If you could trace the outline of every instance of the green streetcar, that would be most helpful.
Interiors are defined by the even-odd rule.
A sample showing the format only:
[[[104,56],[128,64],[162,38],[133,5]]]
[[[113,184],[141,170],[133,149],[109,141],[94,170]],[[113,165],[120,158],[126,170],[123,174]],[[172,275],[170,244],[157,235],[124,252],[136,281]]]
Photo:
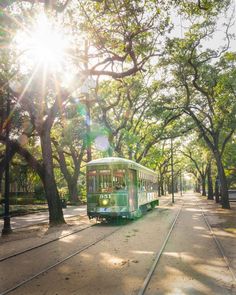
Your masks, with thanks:
[[[159,204],[158,195],[158,191],[157,174],[153,171],[145,167],[130,160],[114,157],[109,157],[107,158],[102,158],[92,161],[87,164],[87,213],[89,218],[106,219],[110,219],[118,216],[132,219],[141,216],[146,211],[154,207]]]

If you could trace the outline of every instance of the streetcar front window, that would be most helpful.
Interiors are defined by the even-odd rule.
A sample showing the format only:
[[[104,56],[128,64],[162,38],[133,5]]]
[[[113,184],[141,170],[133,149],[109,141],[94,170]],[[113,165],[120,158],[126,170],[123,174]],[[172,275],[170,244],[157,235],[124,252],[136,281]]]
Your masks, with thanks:
[[[127,189],[126,188],[125,171],[124,169],[116,169],[118,170],[113,170],[113,185],[114,191],[123,190]]]
[[[111,170],[108,170],[109,169],[105,170],[99,170],[99,174],[98,187],[99,192],[111,192],[112,190],[111,172]]]

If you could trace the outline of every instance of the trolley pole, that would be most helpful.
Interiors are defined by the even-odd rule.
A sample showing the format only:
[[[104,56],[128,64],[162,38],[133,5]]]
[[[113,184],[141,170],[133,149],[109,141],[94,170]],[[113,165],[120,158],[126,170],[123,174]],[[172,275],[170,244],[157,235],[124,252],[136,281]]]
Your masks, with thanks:
[[[6,235],[11,233],[12,232],[10,220],[9,202],[10,182],[9,172],[10,164],[10,147],[9,143],[10,125],[10,105],[9,88],[8,90],[7,96],[6,113],[6,119],[5,123],[6,133],[6,145],[5,156],[6,160],[5,173],[5,186],[4,205],[4,223],[2,231],[2,235]]]
[[[171,136],[171,183],[172,199],[172,203],[174,203],[174,171],[173,156],[173,140]]]

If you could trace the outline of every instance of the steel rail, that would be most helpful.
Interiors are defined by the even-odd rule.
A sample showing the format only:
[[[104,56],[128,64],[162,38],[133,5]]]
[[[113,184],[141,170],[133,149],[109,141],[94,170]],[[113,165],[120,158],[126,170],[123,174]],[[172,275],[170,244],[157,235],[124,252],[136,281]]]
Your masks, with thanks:
[[[39,244],[21,251],[13,253],[13,254],[0,258],[0,263],[7,260],[15,257],[26,253],[44,246],[56,241],[60,240],[69,236],[77,233],[87,229],[97,224],[93,224],[93,225],[88,226],[84,228],[82,228],[78,230],[72,231],[66,234],[62,235],[58,237],[45,242]]]
[[[145,279],[141,289],[139,291],[138,295],[144,295],[148,285],[159,261],[162,254],[164,250],[170,236],[173,230],[180,213],[183,207],[183,205],[182,205],[174,220],[170,229],[163,244],[161,249],[156,256],[155,260],[152,265],[148,274]],[[227,257],[224,252],[224,250],[220,242],[217,238],[210,224],[207,219],[206,215],[204,213],[203,209],[198,205],[197,205],[201,210],[201,214],[206,224],[211,235],[214,240],[218,250],[220,253],[231,275],[234,282],[235,284],[236,282],[236,276],[234,271],[230,265],[230,263]]]
[[[173,230],[178,218],[181,211],[183,207],[183,205],[181,205],[181,206],[173,221],[170,229],[164,241],[160,250],[156,256],[156,257],[151,267],[149,272],[146,277],[141,288],[138,293],[138,295],[142,295],[145,294],[146,289],[149,284],[149,283],[154,272],[162,254],[165,248],[171,234]]]
[[[202,208],[200,206],[201,212],[201,213],[208,228],[210,233],[216,244],[217,248],[219,251],[233,279],[234,283],[236,283],[236,276],[234,271],[230,265],[230,263],[226,255],[225,254],[224,250],[220,242],[217,238],[206,216]]]
[[[68,260],[84,251],[110,236],[121,229],[121,227],[119,227],[111,233],[108,234],[103,236],[95,241],[91,243],[90,243],[79,250],[67,256],[61,260],[46,268],[32,276],[24,280],[11,288],[4,290],[0,295],[4,295],[8,294],[13,291],[17,289],[31,281],[37,277],[50,270],[54,268]]]

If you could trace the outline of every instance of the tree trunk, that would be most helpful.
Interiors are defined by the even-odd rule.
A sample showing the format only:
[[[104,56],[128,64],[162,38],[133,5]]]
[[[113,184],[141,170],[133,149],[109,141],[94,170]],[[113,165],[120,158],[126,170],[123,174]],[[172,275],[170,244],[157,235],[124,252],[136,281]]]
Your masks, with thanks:
[[[221,198],[222,208],[226,209],[230,209],[230,206],[228,194],[228,189],[227,180],[225,174],[224,168],[222,162],[221,156],[218,150],[216,150],[215,149],[214,154],[216,161],[218,173],[219,181],[220,182]]]
[[[166,197],[167,193],[167,180],[165,178],[164,185],[164,194]]]
[[[66,181],[69,192],[70,197],[70,201],[74,202],[78,202],[79,201],[78,196],[77,181],[78,179],[80,162],[78,162],[72,155],[74,162],[74,167],[75,165],[74,171],[74,175],[70,175],[73,173],[70,173],[67,167],[65,158],[63,150],[61,149],[56,141],[54,141],[54,144],[57,150],[57,152],[59,156],[59,163],[61,171]]]
[[[165,194],[164,189],[164,181],[163,176],[160,172],[160,176],[158,186],[158,195],[161,196]]]
[[[161,195],[161,177],[158,177],[158,197],[162,196]]]
[[[161,195],[165,195],[164,185],[164,181],[163,180],[160,187],[161,193]]]
[[[50,131],[46,130],[44,130],[41,134],[40,138],[42,151],[43,163],[45,169],[45,173],[43,181],[45,191],[48,204],[49,212],[49,224],[52,225],[62,224],[66,222],[65,221],[63,215],[62,207],[61,202],[57,188],[53,169],[52,150],[51,144]]]
[[[220,202],[219,197],[219,185],[218,180],[219,182],[218,177],[218,175],[215,181],[215,202],[218,203]]]
[[[179,180],[175,179],[174,188],[174,192],[178,193],[179,191],[178,181]]]
[[[213,194],[213,190],[212,177],[211,172],[212,174],[211,168],[211,164],[210,161],[208,167],[207,171],[207,175],[208,189],[208,200],[212,200],[214,199]]]
[[[200,184],[199,180],[197,178],[195,185],[195,192],[200,193],[201,193]]]
[[[2,197],[2,186],[3,174],[3,170],[1,171],[0,169],[0,197]]]
[[[78,195],[77,180],[76,181],[72,180],[69,182],[68,183],[68,188],[70,197],[70,201],[74,203],[77,203],[79,200]]]
[[[171,186],[171,182],[169,177],[167,180],[167,193],[170,194],[172,193]]]
[[[201,177],[202,192],[202,196],[206,196],[206,179],[205,175]]]

